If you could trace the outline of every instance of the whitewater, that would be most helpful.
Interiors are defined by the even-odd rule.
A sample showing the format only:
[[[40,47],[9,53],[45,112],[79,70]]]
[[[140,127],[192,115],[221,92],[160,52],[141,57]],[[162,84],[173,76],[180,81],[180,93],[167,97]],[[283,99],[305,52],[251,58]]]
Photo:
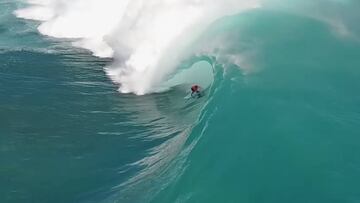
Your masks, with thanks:
[[[139,0],[18,0],[14,1],[0,0],[0,168],[0,202],[156,202],[300,202],[359,202],[360,163],[358,159],[360,152],[360,97],[358,93],[360,85],[360,2],[353,0],[320,0],[316,1],[284,0],[155,0],[151,1]],[[186,99],[192,84],[199,84],[204,90],[204,96],[198,99]]]
[[[188,46],[213,22],[221,17],[236,14],[242,11],[261,7],[264,3],[269,5],[269,1],[247,0],[230,0],[210,3],[204,0],[193,0],[181,1],[171,0],[147,1],[141,0],[129,1],[121,1],[109,0],[105,1],[95,0],[78,0],[69,2],[58,0],[31,0],[26,8],[14,11],[17,17],[41,21],[38,29],[40,33],[53,37],[73,39],[73,45],[91,50],[95,56],[104,57],[114,57],[114,64],[106,68],[107,74],[120,86],[119,90],[124,93],[133,92],[139,95],[155,91],[167,75],[171,73],[184,58],[189,57]],[[338,19],[327,16],[323,18],[343,35],[350,35],[347,26]],[[219,42],[218,46],[223,43]]]
[[[154,85],[173,69],[183,56],[182,50],[192,39],[208,25],[219,17],[232,14],[248,8],[257,7],[258,3],[254,1],[238,1],[230,0],[222,2],[208,4],[207,1],[196,0],[178,1],[171,0],[155,1],[119,1],[111,0],[103,1],[95,0],[57,1],[42,0],[38,1],[28,1],[33,5],[15,12],[18,17],[43,21],[38,29],[42,34],[59,38],[76,38],[74,45],[91,50],[96,56],[105,57],[114,57],[116,61],[113,67],[107,67],[107,73],[115,82],[120,83],[120,92],[134,92],[138,94],[148,93]],[[180,46],[173,47],[175,43]]]

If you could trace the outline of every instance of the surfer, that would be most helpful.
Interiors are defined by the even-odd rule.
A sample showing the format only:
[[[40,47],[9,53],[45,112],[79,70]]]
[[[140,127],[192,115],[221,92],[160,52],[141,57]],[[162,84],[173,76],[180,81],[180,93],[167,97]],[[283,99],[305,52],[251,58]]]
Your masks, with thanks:
[[[191,88],[191,97],[195,98],[193,97],[196,97],[194,96],[201,97],[200,90],[201,89],[199,85],[193,85]]]

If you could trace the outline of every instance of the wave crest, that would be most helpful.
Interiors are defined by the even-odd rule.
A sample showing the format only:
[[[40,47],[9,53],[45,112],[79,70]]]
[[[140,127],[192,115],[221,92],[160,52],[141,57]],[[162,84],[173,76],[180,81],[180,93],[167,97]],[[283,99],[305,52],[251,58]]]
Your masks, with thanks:
[[[28,0],[30,6],[15,12],[18,17],[42,21],[38,29],[42,34],[59,38],[69,38],[74,40],[73,45],[91,50],[98,57],[114,57],[115,61],[110,67],[106,68],[107,73],[115,83],[119,83],[121,92],[133,92],[137,94],[144,94],[152,91],[152,87],[161,81],[164,76],[173,70],[178,62],[185,54],[184,48],[213,21],[225,15],[230,15],[241,11],[260,6],[258,1],[247,1],[229,0],[210,3],[204,0],[158,0],[154,1],[138,0],[131,1],[127,0],[75,0],[70,2],[62,0]]]

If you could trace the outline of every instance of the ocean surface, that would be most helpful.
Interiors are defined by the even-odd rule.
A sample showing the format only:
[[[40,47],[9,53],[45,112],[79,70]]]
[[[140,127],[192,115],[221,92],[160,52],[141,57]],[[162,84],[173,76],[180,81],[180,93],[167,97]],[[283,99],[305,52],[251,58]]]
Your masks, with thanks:
[[[86,16],[81,6],[84,1],[76,0],[77,6],[57,0],[20,1],[0,0],[0,203],[176,203],[356,203],[360,202],[360,5],[358,0],[336,0],[302,1],[266,0],[249,7],[231,0],[222,2],[240,10],[227,10],[224,5],[220,10],[204,9],[211,1],[186,0],[169,8],[169,1],[157,0],[139,12],[136,23],[132,20],[114,23],[107,31],[85,36],[72,32],[80,27],[86,30],[87,26],[61,27],[54,19],[66,19],[68,14],[76,11]],[[197,9],[212,12],[212,18],[194,15],[191,19],[197,20],[193,27],[202,27],[191,36],[180,34],[188,29],[189,20],[179,24],[173,10],[169,14],[164,11],[173,9]],[[204,96],[198,99],[187,98],[191,84],[200,84],[204,90]],[[153,27],[142,27],[147,20],[150,6],[158,8]],[[101,1],[89,1],[101,9],[117,8],[113,0]],[[108,23],[93,21],[90,34],[105,28],[96,26]],[[167,20],[176,20],[159,28],[162,11]],[[76,16],[70,15],[72,20],[65,24],[76,23]],[[134,11],[137,6],[121,8]],[[176,33],[171,25],[179,27]],[[117,30],[112,36],[109,30]],[[49,15],[55,9],[57,13]]]

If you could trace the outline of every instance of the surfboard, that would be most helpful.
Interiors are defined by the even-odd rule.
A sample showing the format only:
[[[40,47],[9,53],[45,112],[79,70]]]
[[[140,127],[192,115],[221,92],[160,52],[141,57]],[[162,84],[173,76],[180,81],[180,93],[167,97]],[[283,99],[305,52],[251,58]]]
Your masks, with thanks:
[[[191,94],[189,94],[183,98],[186,100],[191,99],[191,97],[192,99]]]
[[[197,99],[202,97],[203,96],[203,92],[198,92],[200,93],[193,94],[193,95],[192,97],[191,93],[184,97],[185,100],[193,99]]]

